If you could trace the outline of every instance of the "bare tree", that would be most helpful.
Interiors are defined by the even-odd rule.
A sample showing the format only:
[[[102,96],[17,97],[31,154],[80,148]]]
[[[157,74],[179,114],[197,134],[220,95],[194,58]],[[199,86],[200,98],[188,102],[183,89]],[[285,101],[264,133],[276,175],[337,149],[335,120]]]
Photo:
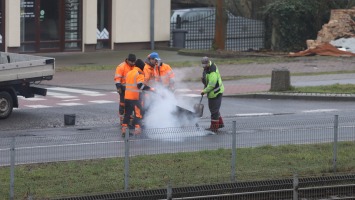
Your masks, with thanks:
[[[216,5],[215,3],[216,10],[215,29],[215,35],[212,47],[217,50],[224,50],[225,48],[225,43],[227,30],[227,26],[228,16],[226,13],[225,8],[225,4],[224,0],[216,0]]]

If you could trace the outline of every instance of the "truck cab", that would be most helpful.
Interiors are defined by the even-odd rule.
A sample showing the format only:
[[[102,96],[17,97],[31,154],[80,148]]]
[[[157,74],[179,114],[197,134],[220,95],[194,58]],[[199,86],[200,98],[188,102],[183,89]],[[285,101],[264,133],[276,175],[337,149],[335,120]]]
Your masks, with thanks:
[[[53,76],[55,72],[55,59],[53,58],[39,56],[11,53],[0,52],[0,120],[8,118],[11,115],[13,108],[19,107],[18,96],[22,96],[26,98],[30,98],[36,95],[46,96],[47,90],[39,87],[35,87],[34,85],[44,80],[52,80]]]

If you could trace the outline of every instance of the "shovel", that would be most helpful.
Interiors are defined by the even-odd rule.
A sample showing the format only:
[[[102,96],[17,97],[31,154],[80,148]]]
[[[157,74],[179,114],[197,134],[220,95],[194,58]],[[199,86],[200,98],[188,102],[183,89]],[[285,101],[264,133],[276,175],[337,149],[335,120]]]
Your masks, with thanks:
[[[194,106],[195,116],[200,117],[204,116],[203,115],[204,106],[205,105],[201,104],[203,96],[202,94],[201,97],[199,104],[195,104]]]

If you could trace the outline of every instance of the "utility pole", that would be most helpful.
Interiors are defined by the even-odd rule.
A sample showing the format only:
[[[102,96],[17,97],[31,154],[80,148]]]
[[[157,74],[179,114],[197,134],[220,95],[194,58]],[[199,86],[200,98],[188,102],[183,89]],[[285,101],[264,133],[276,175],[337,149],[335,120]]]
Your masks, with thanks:
[[[216,0],[216,10],[215,29],[215,36],[214,40],[213,47],[215,50],[224,50],[225,48],[226,30],[227,19],[227,15],[224,12],[224,0]]]

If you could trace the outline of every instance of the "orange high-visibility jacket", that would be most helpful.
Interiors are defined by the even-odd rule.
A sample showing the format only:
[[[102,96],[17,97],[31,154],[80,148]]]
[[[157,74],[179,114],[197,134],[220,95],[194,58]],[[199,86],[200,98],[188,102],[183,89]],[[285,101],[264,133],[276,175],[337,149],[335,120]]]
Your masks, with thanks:
[[[145,85],[143,84],[144,82],[144,73],[140,68],[136,67],[134,67],[133,70],[129,71],[127,74],[126,80],[126,84],[125,99],[134,100],[139,100],[139,96],[142,91],[143,90],[147,89]],[[138,85],[139,83],[141,86],[140,88]]]
[[[154,72],[154,68],[148,64],[145,64],[144,68],[143,72],[144,71],[145,84],[150,85],[148,86],[152,86],[152,85],[155,80]]]
[[[133,69],[133,67],[132,67],[125,61],[123,62],[116,67],[115,77],[114,78],[115,84],[120,84],[124,86],[126,82],[126,77],[127,73]]]
[[[168,87],[169,86],[172,84],[174,84],[174,77],[175,77],[174,73],[172,69],[169,64],[162,63],[161,66],[156,66],[154,69],[155,80],[158,82],[162,83],[163,85]]]

